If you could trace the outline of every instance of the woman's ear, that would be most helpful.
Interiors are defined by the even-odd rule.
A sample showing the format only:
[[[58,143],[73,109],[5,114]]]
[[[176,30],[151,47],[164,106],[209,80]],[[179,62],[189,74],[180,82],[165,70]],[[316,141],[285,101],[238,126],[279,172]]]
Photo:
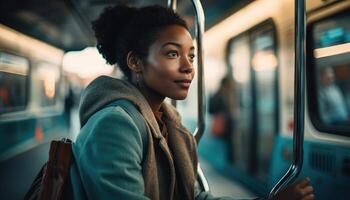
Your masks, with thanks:
[[[142,71],[141,61],[140,58],[138,58],[131,50],[127,55],[127,64],[128,66],[133,72],[137,73],[141,73]]]

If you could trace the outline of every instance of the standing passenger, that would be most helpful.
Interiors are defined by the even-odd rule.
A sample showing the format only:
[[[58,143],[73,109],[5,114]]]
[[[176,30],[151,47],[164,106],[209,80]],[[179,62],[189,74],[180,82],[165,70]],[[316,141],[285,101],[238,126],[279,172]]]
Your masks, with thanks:
[[[321,117],[323,123],[325,123],[328,125],[344,125],[350,122],[350,116],[347,108],[345,99],[339,87],[335,82],[334,73],[333,68],[329,67],[325,67],[320,70],[320,83],[318,100],[320,117]]]
[[[97,40],[97,48],[109,64],[117,64],[127,78],[125,81],[103,76],[96,79],[86,88],[83,94],[80,106],[80,119],[82,128],[76,142],[73,146],[74,162],[71,169],[71,177],[74,199],[114,199],[129,200],[140,199],[167,200],[218,199],[205,192],[200,192],[195,186],[198,162],[196,141],[189,131],[181,124],[180,116],[174,108],[164,102],[165,97],[181,100],[186,98],[194,73],[193,63],[195,55],[195,50],[186,22],[170,9],[157,6],[138,8],[122,6],[113,6],[105,9],[98,19],[92,24]],[[141,133],[132,117],[120,107],[105,107],[105,105],[118,99],[125,99],[131,102],[140,112],[144,118],[147,128],[147,133]],[[288,188],[283,194],[294,199],[299,199],[313,195],[308,180],[304,179],[301,183],[295,184]],[[147,144],[143,144],[142,134],[147,134]],[[146,151],[143,156],[143,145],[147,145]]]
[[[233,143],[234,119],[234,87],[232,78],[228,77],[224,77],[221,81],[219,88],[215,94],[210,98],[209,105],[209,112],[212,116],[213,121],[212,125],[211,130],[213,134],[220,137],[224,141],[226,145],[226,149],[227,159],[230,163],[234,161]],[[222,123],[218,122],[222,121]]]
[[[64,114],[65,118],[68,128],[72,127],[71,126],[71,121],[72,109],[74,105],[74,96],[71,84],[68,81],[70,80],[67,80],[68,84],[67,91],[68,89],[66,96],[65,95],[64,110]]]

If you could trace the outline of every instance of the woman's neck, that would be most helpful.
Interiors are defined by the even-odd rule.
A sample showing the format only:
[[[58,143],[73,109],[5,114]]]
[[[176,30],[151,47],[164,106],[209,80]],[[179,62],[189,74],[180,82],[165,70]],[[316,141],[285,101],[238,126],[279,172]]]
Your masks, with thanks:
[[[160,110],[162,102],[163,104],[164,98],[161,100],[148,95],[142,92],[141,92],[145,97],[152,110],[153,113],[158,113]]]
[[[161,105],[166,97],[162,96],[158,93],[153,90],[145,85],[146,84],[138,84],[140,85],[136,85],[136,86],[146,99],[151,108],[154,114],[160,111]]]
[[[161,105],[163,102],[165,98],[164,96],[160,95],[160,94],[149,87],[142,81],[138,81],[135,74],[132,74],[131,80],[130,81],[141,93],[146,99],[151,108],[153,113],[155,113],[159,112]]]

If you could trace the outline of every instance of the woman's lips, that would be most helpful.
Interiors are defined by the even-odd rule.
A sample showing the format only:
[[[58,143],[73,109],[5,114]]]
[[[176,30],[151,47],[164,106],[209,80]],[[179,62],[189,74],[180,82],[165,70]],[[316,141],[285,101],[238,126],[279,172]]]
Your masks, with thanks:
[[[191,84],[191,80],[178,80],[174,82],[177,83],[181,88],[188,89],[189,88]]]

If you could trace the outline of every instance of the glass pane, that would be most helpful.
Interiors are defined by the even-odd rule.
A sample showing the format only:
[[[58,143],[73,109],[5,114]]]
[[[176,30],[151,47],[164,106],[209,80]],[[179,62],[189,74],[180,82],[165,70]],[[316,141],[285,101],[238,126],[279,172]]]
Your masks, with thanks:
[[[0,113],[11,112],[20,110],[25,108],[26,104],[27,104],[28,94],[27,86],[28,80],[29,64],[28,60],[22,57],[17,56],[2,52],[0,52]]]
[[[257,125],[256,123],[257,147],[257,177],[263,181],[267,181],[269,169],[269,165],[272,153],[273,142],[274,136],[277,131],[277,78],[277,60],[275,52],[275,44],[272,26],[266,26],[252,33],[252,61],[251,61],[254,74],[255,93],[256,97],[255,101],[256,103],[256,117]]]
[[[38,76],[40,84],[40,105],[43,106],[47,106],[54,105],[56,100],[57,96],[58,83],[60,74],[59,68],[58,66],[47,63],[43,63],[39,65],[38,70]]]
[[[317,98],[313,98],[317,101],[318,120],[324,125],[331,128],[350,128],[350,22],[349,24],[350,15],[349,10],[316,23],[315,23],[312,31],[313,41],[315,45],[313,50],[316,78]]]
[[[235,39],[230,45],[230,51],[229,60],[232,70],[235,88],[234,94],[235,102],[235,110],[234,108],[235,116],[235,124],[233,140],[235,149],[233,149],[234,159],[235,164],[244,170],[249,171],[250,156],[251,146],[251,132],[252,122],[251,118],[252,112],[252,97],[251,88],[250,63],[249,41],[248,37],[249,36],[245,35]]]

